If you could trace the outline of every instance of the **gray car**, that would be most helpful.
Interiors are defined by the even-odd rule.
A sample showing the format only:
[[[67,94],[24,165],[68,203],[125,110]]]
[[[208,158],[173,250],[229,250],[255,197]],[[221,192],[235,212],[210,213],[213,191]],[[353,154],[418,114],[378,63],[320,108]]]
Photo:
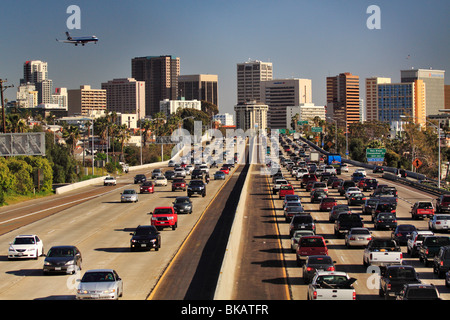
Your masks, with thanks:
[[[116,300],[123,295],[123,282],[115,270],[111,269],[95,269],[86,271],[81,280],[77,280],[79,283],[76,295],[76,299],[80,300],[85,299],[103,299]]]
[[[137,192],[133,189],[125,189],[121,195],[121,202],[138,202],[138,196]]]
[[[310,283],[312,279],[318,271],[335,271],[335,263],[330,256],[326,255],[311,255],[306,258],[306,261],[303,266],[303,279],[306,284]]]
[[[351,228],[349,232],[345,235],[345,244],[347,247],[366,246],[372,238],[372,235],[368,228]]]
[[[81,270],[82,258],[81,253],[76,246],[53,246],[48,252],[44,261],[43,272],[44,274],[55,273],[68,273],[73,274],[80,270]]]

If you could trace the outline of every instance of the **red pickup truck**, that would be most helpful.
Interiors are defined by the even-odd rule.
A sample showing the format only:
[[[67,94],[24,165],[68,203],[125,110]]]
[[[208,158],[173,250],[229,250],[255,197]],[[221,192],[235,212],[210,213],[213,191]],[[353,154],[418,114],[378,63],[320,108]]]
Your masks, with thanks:
[[[177,217],[178,217],[173,207],[156,207],[153,213],[150,214],[152,214],[151,221],[151,225],[155,226],[158,230],[160,230],[164,228],[171,227],[174,231],[177,227]]]
[[[417,201],[411,208],[411,215],[413,219],[423,218],[427,217],[429,218],[433,217],[434,213],[434,208],[432,202],[428,201]]]
[[[279,199],[284,199],[286,195],[294,195],[294,188],[291,184],[287,184],[285,185],[281,185],[279,191]]]
[[[296,253],[297,264],[301,267],[303,263],[301,258],[305,259],[307,256],[318,255],[328,255],[328,249],[326,243],[329,242],[321,236],[302,236],[299,241]]]

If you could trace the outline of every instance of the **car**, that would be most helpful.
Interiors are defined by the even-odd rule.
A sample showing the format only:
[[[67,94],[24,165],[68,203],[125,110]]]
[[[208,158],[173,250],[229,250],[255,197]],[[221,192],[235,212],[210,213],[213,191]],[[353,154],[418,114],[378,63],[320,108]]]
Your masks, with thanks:
[[[300,238],[304,236],[315,235],[315,234],[313,230],[296,230],[293,234],[291,238],[291,250],[294,254],[295,253],[298,245],[298,240],[299,242]]]
[[[166,178],[163,176],[157,176],[154,181],[155,186],[167,186],[168,182]]]
[[[412,233],[408,235],[407,246],[407,253],[412,257],[417,257],[418,253],[418,249],[421,245],[423,241],[423,239],[427,236],[432,236],[435,234],[431,231],[427,230],[416,230],[412,232]]]
[[[335,178],[331,184],[331,188],[333,189],[337,189],[339,186],[344,180],[340,178],[336,178],[336,180]]]
[[[405,284],[420,284],[422,283],[418,276],[419,276],[414,267],[410,265],[393,265],[387,266],[384,273],[380,279],[379,296],[383,297],[387,300],[391,295],[397,295],[401,290]]]
[[[115,186],[116,184],[116,178],[112,176],[107,176],[106,178],[105,176],[104,182],[104,186]]]
[[[182,177],[182,178],[186,177],[187,173],[188,172],[184,169],[186,168],[180,167],[178,167],[174,169],[175,175],[175,177]]]
[[[123,282],[115,270],[111,269],[93,269],[87,271],[79,281],[76,296],[76,300],[93,299],[102,299],[117,300],[123,296]]]
[[[384,168],[381,166],[375,166],[373,169],[373,173],[384,173]]]
[[[417,201],[411,208],[411,213],[412,219],[426,218],[430,218],[435,214],[434,209],[434,207],[431,201]]]
[[[134,232],[129,234],[133,237],[130,240],[130,251],[135,251],[141,249],[149,250],[153,247],[157,252],[161,246],[161,238],[160,233],[155,226],[149,225],[139,225]]]
[[[200,170],[202,170],[205,174],[209,174],[209,167],[205,164],[201,164],[200,166]]]
[[[407,243],[408,238],[411,233],[417,230],[417,229],[414,225],[408,224],[400,224],[399,226],[398,224],[394,232],[392,233],[391,238],[401,245],[406,245]]]
[[[160,170],[162,169],[157,168],[153,170],[151,175],[152,179],[154,179],[163,175],[162,171]]]
[[[343,196],[347,190],[348,188],[352,187],[356,187],[356,183],[354,181],[348,180],[342,180],[338,187],[338,191],[341,196]]]
[[[195,194],[198,194],[205,198],[206,194],[206,187],[205,183],[201,180],[191,180],[188,185],[187,190],[188,197],[190,197]]]
[[[433,264],[433,273],[438,275],[439,278],[444,278],[446,273],[450,270],[450,246],[442,246],[436,256],[434,257]]]
[[[121,201],[122,203],[127,202],[133,202],[135,203],[139,201],[137,192],[133,189],[125,189],[121,194]]]
[[[328,192],[328,187],[326,183],[326,182],[321,181],[318,181],[314,182],[311,188],[310,193],[312,194],[313,191],[320,189],[325,190],[323,191]]]
[[[361,227],[357,227],[355,228],[351,228],[347,234],[345,236],[345,244],[347,248],[360,246],[365,247],[372,239],[372,235],[369,229],[364,227],[360,228]]]
[[[301,214],[305,212],[303,207],[300,203],[294,202],[290,202],[284,209],[284,215],[286,222],[290,222],[292,218],[293,217],[298,214]]]
[[[8,255],[8,259],[18,259],[16,258],[23,259],[32,258],[36,260],[43,254],[44,248],[43,241],[36,235],[20,235],[15,237],[14,241],[9,244]]]
[[[172,182],[172,191],[176,191],[176,190],[180,189],[186,192],[187,184],[185,180],[186,179],[180,178],[175,178]]]
[[[372,212],[372,221],[374,221],[376,217],[377,217],[379,213],[389,212],[395,215],[396,213],[396,204],[393,203],[388,201],[389,202],[386,202],[382,200],[378,199],[380,200],[376,203],[375,208]]]
[[[176,213],[174,208],[172,207],[166,206],[168,207],[156,207],[152,213],[148,213],[152,215],[151,220],[151,225],[156,227],[158,231],[163,229],[164,228],[172,228],[172,230],[176,230],[177,227],[178,217],[177,213]]]
[[[332,210],[333,207],[337,205],[337,201],[335,198],[331,197],[326,197],[321,199],[319,209],[321,211],[328,211]]]
[[[379,199],[373,198],[366,198],[365,202],[362,205],[362,214],[365,214],[372,215],[376,207],[377,202],[378,204]]]
[[[446,231],[450,230],[450,214],[436,214],[428,221],[428,226],[430,231],[431,230],[435,232],[438,231]]]
[[[325,198],[329,195],[328,194],[325,190],[320,189],[313,191],[311,194],[311,203],[320,202]]]
[[[303,271],[303,279],[305,284],[309,284],[314,276],[318,271],[335,271],[335,265],[336,261],[334,261],[330,256],[326,255],[312,255],[307,257],[305,262],[302,267]]]
[[[74,274],[82,269],[82,256],[80,250],[76,246],[68,245],[62,246],[55,246],[51,247],[45,257],[43,268],[43,274],[58,273],[65,273]]]
[[[328,250],[327,246],[328,240],[326,240],[321,236],[316,235],[312,236],[304,236],[300,238],[297,248],[296,253],[296,259],[298,267],[303,265],[303,260],[309,256],[316,255],[328,255]]]
[[[154,183],[151,181],[146,181],[140,185],[140,192],[141,194],[146,193],[154,193]]]
[[[354,193],[361,193],[360,189],[357,187],[349,187],[345,192],[344,197],[348,200],[351,194]]]
[[[358,183],[361,179],[365,178],[365,175],[361,172],[354,172],[351,177],[352,181],[355,181],[353,182]]]
[[[385,229],[395,229],[397,226],[397,219],[395,215],[395,214],[387,212],[381,212],[383,213],[379,213],[374,221],[374,227],[376,230]]]
[[[314,174],[310,174],[312,173],[303,175],[301,184],[301,188],[305,188],[308,183],[310,182],[314,182],[318,181],[317,176]]]
[[[341,213],[336,219],[334,223],[334,233],[337,237],[344,236],[353,228],[360,227],[364,227],[364,223],[360,215],[356,213],[351,213],[347,214],[345,213]]]
[[[225,166],[223,166],[220,168],[220,172],[221,171],[226,174],[228,175],[229,173],[229,168]]]
[[[378,186],[378,182],[376,179],[370,178],[364,178],[362,185],[359,187],[364,191],[371,190],[375,190]]]
[[[203,179],[204,175],[204,172],[200,169],[194,169],[191,174],[191,179],[201,179],[199,180]]]
[[[289,227],[289,236],[292,237],[295,231],[298,230],[311,230],[315,232],[316,228],[315,220],[314,219],[310,214],[305,213],[296,215],[291,219]]]
[[[168,166],[169,167],[175,167],[176,162],[172,159],[170,161],[169,159]]]
[[[225,180],[226,178],[226,174],[223,172],[219,170],[220,171],[216,171],[214,174],[214,180]]]
[[[341,171],[344,172],[348,172],[349,170],[349,168],[347,164],[343,163],[341,165]]]
[[[348,205],[352,205],[350,206],[356,205],[360,205],[365,203],[366,199],[365,195],[363,193],[359,192],[354,192],[349,194],[348,203]]]
[[[420,247],[418,251],[419,259],[420,262],[424,263],[426,268],[433,260],[439,251],[441,247],[450,245],[450,237],[444,236],[432,235],[434,236],[428,236],[424,238]]]
[[[183,196],[179,196],[181,197],[176,197],[175,201],[173,203],[173,207],[175,211],[177,214],[182,213],[186,213],[191,214],[193,210],[193,204],[189,197]]]
[[[293,195],[295,191],[294,192],[294,188],[291,184],[287,184],[285,185],[281,185],[279,191],[279,199],[285,199],[283,198],[287,195]]]
[[[365,177],[367,174],[365,169],[363,168],[359,168],[355,169],[354,173],[360,173]]]
[[[329,222],[334,222],[338,217],[341,213],[346,213],[351,214],[352,212],[350,207],[346,204],[338,204],[332,208],[329,214]]]
[[[398,295],[396,296],[396,300],[421,300],[419,301],[428,300],[441,300],[439,293],[435,285],[431,284],[426,284],[420,283],[422,284],[405,284]]]
[[[173,170],[168,170],[164,172],[164,176],[165,176],[167,180],[173,180],[175,177],[175,171]]]
[[[137,174],[134,178],[134,184],[139,184],[144,182],[147,181],[146,176],[143,174]]]
[[[289,202],[295,202],[301,204],[301,200],[300,196],[295,194],[293,195],[289,195],[291,194],[287,195],[286,195],[283,201],[283,209],[287,204]]]
[[[436,213],[450,213],[450,195],[440,195],[436,200]]]

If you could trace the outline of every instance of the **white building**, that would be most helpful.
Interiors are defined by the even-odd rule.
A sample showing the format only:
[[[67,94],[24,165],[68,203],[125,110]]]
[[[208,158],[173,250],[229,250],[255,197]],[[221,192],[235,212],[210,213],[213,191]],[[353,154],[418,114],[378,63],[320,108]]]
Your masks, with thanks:
[[[195,100],[172,100],[166,99],[162,101],[160,101],[160,111],[165,113],[168,116],[175,113],[180,109],[192,108],[193,109],[200,110],[201,112],[201,101]]]
[[[56,87],[55,92],[52,96],[52,104],[56,104],[59,106],[68,110],[68,93],[67,88],[57,88]]]
[[[222,113],[224,114],[217,114],[213,116],[213,121],[217,121],[221,123],[222,126],[234,126],[234,118],[232,114],[226,113]]]
[[[319,117],[322,120],[326,120],[325,106],[315,106],[314,103],[301,103],[300,105],[291,107],[286,107],[286,119],[287,129],[293,130],[294,128],[292,125],[292,119],[297,113],[299,116],[298,121],[307,121],[311,122],[315,117]]]
[[[35,107],[38,103],[38,93],[34,84],[28,83],[24,84],[22,84],[18,87],[16,96],[16,100],[18,107],[25,108],[30,108]]]
[[[248,130],[257,130],[266,131],[267,127],[267,118],[268,106],[264,104],[253,101],[249,101],[244,103],[239,104],[234,107],[236,115],[236,129],[242,129],[244,132]]]

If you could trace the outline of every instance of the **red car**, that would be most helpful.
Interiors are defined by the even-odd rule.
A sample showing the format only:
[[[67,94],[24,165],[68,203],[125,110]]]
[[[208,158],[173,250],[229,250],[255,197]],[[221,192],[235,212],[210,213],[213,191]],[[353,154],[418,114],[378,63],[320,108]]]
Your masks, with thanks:
[[[333,189],[337,189],[340,184],[343,180],[344,179],[336,179],[336,181],[335,179],[331,185],[332,190]]]
[[[326,243],[329,243],[321,236],[302,236],[299,241],[296,253],[297,264],[301,266],[302,264],[302,257],[304,260],[307,256],[318,255],[328,255],[328,249]]]
[[[184,179],[176,178],[172,181],[172,191],[176,191],[176,190],[180,189],[184,191],[186,191],[186,181]]]
[[[362,178],[362,180],[361,178],[357,184],[357,187],[360,187],[358,188],[363,189],[365,182],[366,178]]]
[[[144,182],[140,187],[140,193],[154,193],[154,185],[152,181],[146,181],[148,182]]]
[[[320,203],[320,208],[319,206],[320,211],[330,211],[333,207],[337,205],[337,202],[335,198],[329,197],[325,197],[327,198],[323,198]]]
[[[294,195],[294,187],[292,185],[288,184],[289,185],[282,185],[280,186],[279,195],[279,199],[285,199],[283,198],[287,195]]]
[[[225,173],[225,174],[229,174],[229,168],[224,166],[219,170],[221,171]]]
[[[304,174],[302,178],[301,187],[304,188],[308,183],[309,182],[314,182],[318,181],[317,176],[314,174]]]

